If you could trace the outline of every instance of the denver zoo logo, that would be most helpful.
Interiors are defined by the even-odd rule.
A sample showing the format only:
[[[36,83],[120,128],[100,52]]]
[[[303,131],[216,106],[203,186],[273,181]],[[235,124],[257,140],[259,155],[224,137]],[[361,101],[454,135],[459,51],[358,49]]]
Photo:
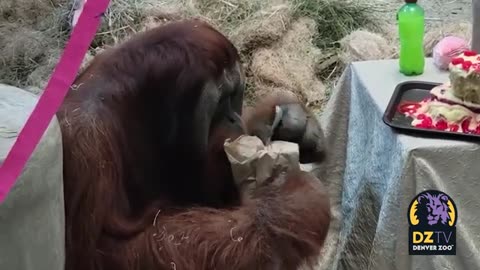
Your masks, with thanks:
[[[411,203],[408,211],[409,229],[409,255],[456,255],[456,222],[458,218],[458,213],[454,201],[446,194],[442,192],[434,190],[428,190],[418,194]]]

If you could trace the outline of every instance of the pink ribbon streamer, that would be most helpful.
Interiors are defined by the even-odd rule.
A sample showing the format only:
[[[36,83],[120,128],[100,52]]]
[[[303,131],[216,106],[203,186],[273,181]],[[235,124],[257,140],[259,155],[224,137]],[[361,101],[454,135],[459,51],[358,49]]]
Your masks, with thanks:
[[[76,76],[85,55],[100,25],[101,19],[111,0],[96,0],[94,1],[88,1],[85,5],[78,21],[72,32],[63,54],[52,75],[44,91],[35,107],[18,136],[15,143],[9,152],[5,160],[0,168],[0,204],[4,201],[17,180],[22,173],[22,171],[62,103]]]

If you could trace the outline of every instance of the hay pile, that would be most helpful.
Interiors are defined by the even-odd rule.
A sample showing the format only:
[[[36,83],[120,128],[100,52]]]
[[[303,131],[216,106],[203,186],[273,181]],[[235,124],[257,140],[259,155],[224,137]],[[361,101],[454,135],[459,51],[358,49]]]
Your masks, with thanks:
[[[386,59],[391,59],[398,58],[399,52],[399,42],[397,25],[384,25],[383,30],[376,33],[363,30],[357,30],[351,33],[341,40],[341,60],[346,64],[355,61]],[[471,44],[472,34],[472,27],[471,23],[462,22],[464,23],[457,23],[439,24],[426,28],[424,39],[424,49],[426,57],[431,57],[435,45],[443,38],[450,35],[457,36],[466,40]]]
[[[339,40],[357,28],[374,29],[376,17],[371,15],[375,9],[376,3],[364,0],[168,0],[112,0],[111,5],[84,61],[83,68],[100,51],[107,47],[120,43],[133,34],[171,21],[195,17],[204,19],[215,26],[231,39],[241,52],[247,74],[247,87],[246,100],[249,104],[270,91],[288,91],[296,94],[312,108],[319,108],[326,101],[329,91],[328,86],[341,71],[348,57],[342,59],[337,56],[341,49]],[[44,88],[59,58],[68,37],[73,0],[2,0],[0,4],[0,45],[2,65],[0,69],[0,82],[26,88],[38,94]]]
[[[247,57],[247,62],[254,51],[260,48],[268,47],[281,39],[290,28],[293,18],[293,7],[287,3],[281,3],[253,13],[249,20],[241,23],[235,28],[231,30],[228,34],[232,41],[239,49],[243,56]]]
[[[388,59],[393,58],[396,53],[396,43],[389,42],[387,39],[379,34],[370,32],[365,30],[358,30],[353,32],[341,40],[341,45],[343,49],[341,53],[341,59],[346,63],[354,61],[359,61],[383,59]]]
[[[317,77],[315,73],[315,67],[322,56],[321,50],[312,43],[315,33],[316,23],[311,19],[305,18],[294,22],[292,26],[279,41],[269,48],[264,48],[254,51],[250,68],[255,89],[255,96],[259,97],[269,93],[277,91],[285,91],[293,93],[299,97],[310,107],[316,107],[324,102],[325,94],[325,86]]]
[[[457,36],[466,40],[470,45],[472,38],[472,27],[471,23],[448,23],[448,24],[436,26],[426,30],[424,41],[424,49],[427,56],[432,56],[433,49],[436,44],[444,37],[452,35]]]
[[[133,34],[172,21],[195,17],[208,21],[228,36],[241,52],[247,74],[246,103],[254,102],[258,97],[273,91],[286,91],[294,93],[307,103],[309,107],[318,108],[327,101],[331,85],[347,64],[354,61],[397,58],[398,54],[398,38],[396,26],[385,24],[379,15],[382,11],[375,1],[357,0],[159,0],[112,0],[111,5],[84,61],[83,68],[99,52],[105,48],[120,43]],[[0,5],[0,48],[1,53],[0,82],[28,89],[38,94],[45,86],[59,58],[68,37],[73,0],[1,0]],[[471,40],[471,24],[465,23],[443,25],[427,29],[425,37],[425,52],[430,57],[434,45],[443,37],[452,34]]]
[[[0,70],[0,82],[30,89],[33,92],[38,93],[46,83],[59,58],[62,48],[67,37],[68,23],[64,18],[68,16],[68,10],[65,5],[65,0],[1,0],[0,5],[0,60],[2,64]]]

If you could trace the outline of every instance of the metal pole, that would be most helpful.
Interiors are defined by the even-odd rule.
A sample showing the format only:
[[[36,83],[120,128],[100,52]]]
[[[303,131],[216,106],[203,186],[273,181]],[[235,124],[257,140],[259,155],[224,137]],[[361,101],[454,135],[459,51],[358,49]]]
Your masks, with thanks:
[[[472,9],[473,13],[472,34],[472,49],[478,52],[480,52],[480,0],[472,0]]]

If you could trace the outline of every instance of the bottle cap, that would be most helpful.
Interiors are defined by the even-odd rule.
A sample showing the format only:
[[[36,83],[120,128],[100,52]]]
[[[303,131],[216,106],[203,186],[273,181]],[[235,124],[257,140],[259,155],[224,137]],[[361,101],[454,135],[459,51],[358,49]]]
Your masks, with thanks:
[[[405,0],[406,3],[417,3],[417,0]]]

